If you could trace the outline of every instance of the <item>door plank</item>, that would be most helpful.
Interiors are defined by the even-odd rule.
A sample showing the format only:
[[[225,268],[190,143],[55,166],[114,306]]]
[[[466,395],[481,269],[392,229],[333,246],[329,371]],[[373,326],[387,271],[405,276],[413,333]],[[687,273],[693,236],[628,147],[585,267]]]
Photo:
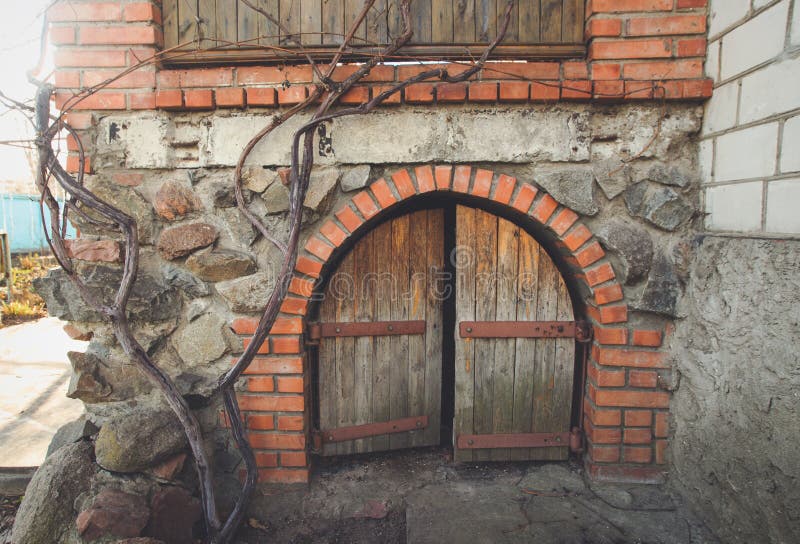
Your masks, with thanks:
[[[344,0],[342,2],[345,6],[344,23],[342,33],[345,34],[349,32],[362,10],[364,5],[363,0]],[[352,43],[355,45],[361,45],[366,38],[366,29],[363,22],[354,35],[354,39]]]
[[[165,49],[168,49],[177,46],[179,42],[178,39],[178,0],[163,0],[162,6],[163,14],[163,26]]]
[[[474,43],[476,38],[475,31],[475,4],[476,0],[453,0],[453,17],[454,39],[454,43]]]
[[[476,214],[474,209],[458,205],[456,215],[456,245],[454,259],[456,263],[456,321],[475,321],[475,250]],[[475,385],[474,368],[474,339],[455,337],[455,405],[453,430],[454,437],[463,434],[474,434],[473,418]],[[454,449],[454,459],[458,461],[472,461],[474,457],[474,450],[464,450]]]
[[[179,2],[178,7],[178,43],[195,42],[198,40],[198,33],[197,18],[205,19],[209,17],[208,12],[215,25],[215,15],[212,1],[211,12],[203,11],[199,11],[198,0],[187,0]],[[208,47],[204,43],[203,48]]]
[[[540,38],[540,22],[541,0],[528,0],[519,4],[519,43],[530,44],[538,42]]]
[[[508,28],[503,43],[519,43],[520,39],[520,15],[523,8],[522,4],[538,4],[538,0],[528,0],[525,2],[516,2],[512,8]],[[496,0],[496,27],[495,34],[490,36],[490,40],[495,37],[502,27],[507,6],[507,0]]]
[[[374,269],[373,234],[370,230],[353,249],[354,259],[354,271],[355,309],[354,322],[370,322],[375,320],[375,294],[374,283],[368,281]],[[354,342],[355,382],[354,389],[355,421],[357,425],[370,423],[376,421],[372,416],[372,379],[374,354],[373,337],[355,337]],[[358,453],[372,451],[372,438],[365,438],[354,441],[354,451]]]
[[[338,337],[333,340],[336,347],[337,428],[355,425],[355,337]],[[336,317],[337,322],[353,322],[355,317],[354,306],[354,252],[349,252],[336,271],[338,278],[335,295]],[[354,450],[352,441],[337,443],[337,454],[349,454]]]
[[[400,36],[403,31],[403,23],[400,8],[400,0],[388,0],[387,5],[387,23],[388,39],[391,40]],[[412,16],[412,22],[413,20],[413,14]]]
[[[440,282],[444,279],[438,275],[444,272],[444,212],[441,208],[427,211],[426,262],[426,290],[424,294],[426,327],[425,344],[425,397],[423,413],[429,415],[429,426],[424,432],[424,445],[436,444],[440,443],[442,376],[443,358],[442,354],[443,330],[443,295]]]
[[[556,43],[561,41],[562,32],[562,0],[541,0],[540,36],[542,41],[546,43]]]
[[[584,16],[585,0],[563,0],[562,13],[562,32],[561,41],[565,43],[582,43],[584,34]]]
[[[251,9],[237,0],[238,8],[238,39],[241,43],[243,47],[258,45],[259,39],[259,18],[263,17],[261,14]],[[255,5],[258,5],[258,1],[256,0]]]
[[[574,378],[575,360],[575,340],[568,338],[555,338],[554,373],[555,382],[554,397],[554,410],[553,429],[568,430],[570,425]],[[557,292],[557,319],[570,320],[575,319],[570,296],[562,276],[559,273]],[[554,448],[553,453],[558,452],[559,458],[566,459],[569,454],[568,447]]]
[[[408,320],[410,307],[409,292],[410,228],[410,215],[403,215],[391,221],[392,229],[391,251],[392,261],[391,271],[395,287],[391,303],[391,320]],[[390,349],[393,359],[390,369],[390,419],[397,419],[410,416],[409,409],[409,336],[405,335],[399,335],[390,337]],[[390,435],[390,449],[397,449],[409,447],[409,437],[407,433]]]
[[[366,32],[366,40],[370,45],[377,44],[387,44],[389,40],[388,35],[387,19],[388,9],[388,0],[376,0],[369,12],[367,17]]]
[[[298,38],[301,26],[301,0],[280,0],[279,15],[279,19],[284,28],[288,31],[288,34],[282,30],[280,33],[280,44],[286,46],[290,46],[294,47],[291,37]]]
[[[224,45],[228,42],[235,43],[238,41],[238,0],[216,0],[216,35],[219,45]]]
[[[322,4],[323,0],[302,0],[301,7],[301,31],[303,35],[302,41],[303,45],[313,46],[322,44]]]
[[[505,219],[498,219],[497,247],[496,296],[496,312],[495,319],[499,321],[512,321],[516,319],[518,300],[516,292],[519,252],[520,229]],[[492,425],[492,434],[505,434],[513,431],[515,374],[516,338],[494,339],[494,359]],[[497,449],[491,451],[491,460],[510,460],[512,449]]]
[[[394,296],[392,292],[393,286],[390,274],[387,282],[386,276],[391,269],[392,261],[391,251],[392,245],[392,230],[391,221],[380,225],[374,229],[374,243],[373,250],[376,279],[375,304],[375,319],[381,321],[393,319],[391,301]],[[375,356],[373,376],[373,405],[372,414],[375,422],[384,422],[391,420],[390,405],[390,392],[391,366],[396,360],[391,351],[390,336],[373,337]],[[389,436],[377,436],[372,438],[374,451],[388,450],[390,446]]]
[[[432,26],[431,11],[432,7],[430,1],[413,2],[411,7],[413,31],[412,43],[424,44],[431,43],[432,31]]]
[[[497,23],[497,0],[476,0],[475,17],[475,31],[476,41],[480,43],[486,43],[496,35]],[[501,3],[506,3],[501,0]]]
[[[345,27],[345,2],[337,2],[330,0],[323,0],[322,7],[322,28],[323,32],[322,41],[323,44],[334,44],[338,45],[342,43],[344,39]]]
[[[408,242],[410,259],[408,270],[409,280],[408,315],[407,320],[425,320],[427,303],[427,239],[429,235],[427,211],[423,211],[412,214],[409,226],[409,238]],[[407,337],[408,345],[408,415],[426,415],[426,391],[425,387],[426,353],[426,335],[415,335]],[[424,442],[425,437],[421,431],[409,433],[409,446],[418,446]]]
[[[432,42],[440,44],[443,43],[447,44],[452,43],[454,35],[453,24],[453,0],[431,0],[432,28]]]
[[[319,423],[321,429],[335,429],[338,423],[337,406],[338,394],[336,384],[336,352],[336,342],[323,339],[320,343],[318,350],[318,384],[319,406]],[[336,317],[336,306],[330,294],[330,288],[326,290],[325,301],[321,305],[319,317],[321,321],[334,321]],[[323,444],[322,455],[334,455],[337,451],[337,444],[333,443]]]
[[[280,33],[278,25],[260,13],[256,13],[258,27],[259,45],[276,46],[279,44]],[[280,0],[258,0],[257,5],[272,16],[276,21],[280,21]],[[250,8],[242,4],[240,7],[240,13]]]

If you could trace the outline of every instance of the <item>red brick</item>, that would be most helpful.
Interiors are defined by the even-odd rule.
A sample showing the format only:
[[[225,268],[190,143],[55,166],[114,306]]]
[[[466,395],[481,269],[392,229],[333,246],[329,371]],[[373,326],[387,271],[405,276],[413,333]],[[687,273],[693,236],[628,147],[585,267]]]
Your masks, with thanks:
[[[305,297],[312,297],[314,286],[314,281],[298,277],[293,277],[290,282],[289,293],[290,293]],[[272,334],[281,334],[281,332],[272,330]],[[300,332],[298,331],[290,331],[293,332]]]
[[[650,463],[652,460],[652,449],[649,447],[624,447],[623,452],[625,462],[638,463]]]
[[[370,98],[370,92],[369,87],[361,86],[354,86],[342,95],[339,100],[340,103],[348,105],[353,105],[368,102]]]
[[[237,69],[237,81],[239,85],[266,84],[281,84],[285,82],[292,83],[310,83],[313,79],[313,72],[310,66],[306,65],[299,66],[277,67],[254,66],[252,67],[241,67]]]
[[[267,377],[258,376],[256,377],[251,377],[247,379],[247,390],[250,392],[274,392],[274,380],[271,376]]]
[[[512,207],[523,213],[527,214],[528,213],[535,198],[538,192],[537,188],[527,183],[521,183],[519,191],[513,202]]]
[[[662,343],[662,332],[655,330],[633,330],[632,345],[652,347],[660,347]]]
[[[672,9],[673,4],[673,0],[592,0],[588,14],[598,13],[619,12],[661,11],[667,11]]]
[[[708,0],[677,0],[676,5],[677,9],[682,9],[699,8],[706,7]]]
[[[491,188],[492,181],[494,176],[494,172],[489,170],[479,169],[476,172],[474,181],[471,193],[475,196],[488,198]]]
[[[71,112],[66,115],[66,121],[74,130],[84,130],[93,127],[93,114],[86,112]]]
[[[309,479],[309,471],[306,469],[299,470],[281,469],[259,469],[259,483],[268,483],[291,484],[307,483]]]
[[[256,461],[256,465],[261,468],[266,468],[277,467],[278,463],[278,453],[255,452]]]
[[[117,21],[121,19],[121,11],[119,3],[113,2],[89,2],[81,3],[63,0],[56,3],[47,10],[47,17],[49,22],[71,22],[75,21],[100,22]]]
[[[624,419],[626,427],[649,427],[652,423],[652,412],[648,410],[626,410]]]
[[[607,304],[611,302],[622,300],[623,294],[621,286],[617,283],[613,283],[611,284],[596,288],[594,291],[595,302],[599,305]]]
[[[185,107],[188,109],[212,109],[214,105],[214,92],[211,90],[188,90],[184,92],[184,97]]]
[[[564,79],[588,79],[588,66],[586,62],[565,62],[563,65],[563,75]]]
[[[392,179],[399,195],[401,199],[405,199],[415,194],[416,194],[416,189],[407,170],[403,169],[392,174]]]
[[[396,91],[386,97],[382,100],[381,104],[386,105],[397,105],[402,103],[402,91]],[[391,86],[374,86],[372,91],[373,93],[373,97],[376,97],[381,94],[388,91],[394,88]]]
[[[397,202],[397,199],[391,191],[385,179],[382,178],[371,184],[370,189],[374,195],[380,207],[385,209],[391,206]]]
[[[684,79],[699,78],[703,76],[703,61],[699,60],[682,60],[659,62],[627,63],[624,68],[624,79],[641,80]]]
[[[704,38],[698,38],[694,39],[677,40],[677,57],[703,57],[706,55],[707,47],[707,40]]]
[[[279,104],[286,105],[298,104],[304,101],[307,96],[307,90],[305,86],[300,86],[296,85],[285,89],[281,88],[277,89],[277,99]]]
[[[57,88],[68,89],[78,89],[81,87],[80,76],[80,71],[64,70],[57,70],[54,77],[55,79],[54,83]]]
[[[354,233],[364,222],[364,220],[360,218],[350,206],[345,206],[337,211],[335,214],[337,218],[350,233]]]
[[[627,343],[628,335],[627,329],[621,328],[616,328],[594,327],[594,335],[597,342],[606,345],[624,345]]]
[[[468,192],[471,174],[471,167],[469,166],[459,165],[461,166],[456,166],[453,177],[453,181],[452,190],[457,192],[466,193]]]
[[[301,347],[299,338],[293,337],[273,337],[271,341],[272,347],[272,352],[278,354],[296,354],[301,353]]]
[[[583,80],[564,80],[562,86],[561,95],[562,99],[584,99],[591,98],[592,94],[592,82]]]
[[[644,408],[667,408],[669,405],[669,394],[665,392],[655,391],[634,391],[607,389],[598,389],[596,392],[596,403],[601,406]]]
[[[470,103],[471,102],[495,102],[498,98],[498,84],[495,82],[471,82],[468,89]]]
[[[239,398],[240,409],[247,411],[277,411],[300,412],[304,411],[304,397],[296,395],[286,396],[245,395],[241,395]]]
[[[269,343],[265,340],[259,347],[257,351],[258,354],[269,354]],[[252,338],[247,338],[243,339],[243,349],[247,349],[252,342]]]
[[[616,409],[597,409],[592,406],[588,399],[584,398],[584,412],[591,422],[596,425],[609,426],[619,426],[621,423],[621,411]]]
[[[668,440],[655,440],[655,463],[661,465],[666,463],[666,452],[668,445]]]
[[[629,370],[629,386],[641,388],[654,388],[657,386],[658,376],[656,372],[653,371]]]
[[[132,92],[128,94],[129,108],[132,110],[149,110],[156,109],[156,92]]]
[[[433,171],[431,167],[427,165],[415,168],[415,174],[420,193],[429,192],[435,190],[435,183],[433,175]]]
[[[531,101],[556,101],[560,99],[561,93],[561,87],[559,83],[553,83],[531,82]]]
[[[256,357],[244,373],[249,375],[260,374],[297,374],[303,372],[303,368],[302,359],[298,357]]]
[[[625,370],[612,371],[600,369],[595,365],[590,365],[588,369],[588,375],[599,387],[621,387],[625,385]]]
[[[599,309],[599,315],[601,323],[606,324],[626,322],[627,320],[627,305],[618,305],[616,306],[604,306]]]
[[[215,91],[216,104],[220,107],[232,107],[237,108],[244,107],[245,103],[245,90],[241,88],[220,88]]]
[[[555,210],[558,206],[558,203],[549,194],[545,194],[536,204],[531,212],[531,216],[543,224],[547,222]]]
[[[593,444],[619,444],[622,440],[622,431],[618,428],[595,427],[591,425],[587,425],[585,430],[586,430],[587,439]]]
[[[308,465],[307,457],[305,452],[280,452],[280,462],[281,466],[292,467],[304,467]]]
[[[278,416],[277,428],[280,430],[291,431],[299,431],[303,430],[304,426],[304,416],[282,416]]]
[[[113,173],[112,178],[113,182],[119,185],[128,186],[139,186],[143,181],[144,175],[140,173],[124,172],[119,173]]]
[[[594,241],[583,249],[575,253],[575,257],[580,266],[584,268],[594,263],[605,256],[605,254],[598,241]]]
[[[328,259],[332,253],[334,248],[327,244],[317,237],[312,237],[307,242],[304,249],[313,255],[324,261]]]
[[[262,433],[249,433],[248,436],[252,447],[256,449],[277,449],[300,450],[305,448],[305,438],[303,434]]]
[[[622,349],[600,348],[598,362],[603,365],[618,366],[624,366],[642,368],[656,368],[664,366],[664,353],[655,351],[647,351]]]
[[[654,90],[656,87],[656,82],[637,82],[625,81],[625,99],[652,99],[654,96]]]
[[[56,67],[125,67],[127,62],[126,55],[124,50],[116,50],[60,49],[55,52],[55,63]]]
[[[436,166],[434,169],[434,173],[436,184],[437,189],[441,190],[445,190],[451,188],[452,166]]]
[[[594,98],[600,100],[614,100],[624,98],[625,89],[623,81],[594,81]]]
[[[561,236],[578,220],[578,215],[570,209],[564,208],[556,216],[550,226],[550,227],[557,235]]]
[[[498,178],[495,191],[492,197],[493,200],[506,204],[509,203],[516,185],[516,178],[502,174]],[[522,212],[527,214],[527,209]]]
[[[485,80],[498,79],[503,80],[517,78],[528,80],[558,80],[560,77],[560,67],[559,63],[553,62],[530,62],[520,63],[516,62],[512,63],[504,62],[489,62],[485,66],[481,74],[481,79]]]
[[[301,273],[317,278],[319,277],[322,269],[323,264],[301,255],[297,260],[295,270]]]
[[[565,246],[571,251],[575,251],[591,238],[592,234],[586,226],[579,224],[562,237],[562,240]]]
[[[378,213],[379,209],[374,201],[366,191],[360,191],[352,200],[363,217],[369,219]]]
[[[467,97],[467,83],[446,83],[437,85],[436,91],[437,102],[464,102]]]
[[[669,58],[672,54],[672,39],[642,40],[629,40],[599,41],[595,41],[590,45],[589,54],[589,59],[632,59],[655,58]]]
[[[501,81],[499,85],[499,95],[500,101],[519,102],[524,102],[528,100],[530,96],[530,85],[528,82],[508,81]]]
[[[432,103],[434,99],[434,92],[435,86],[431,83],[417,83],[409,86],[404,90],[406,103],[417,103],[421,104],[428,103]]]
[[[57,109],[62,109],[67,102],[72,109],[81,110],[122,110],[126,109],[126,97],[125,93],[119,92],[105,92],[101,91],[90,95],[78,98],[74,98],[71,94],[63,93],[56,94],[56,105]]]
[[[156,107],[161,109],[180,108],[183,106],[183,93],[179,90],[169,90],[165,91],[156,91]]]
[[[329,220],[320,227],[320,233],[335,246],[338,247],[347,239],[348,235],[337,225],[331,220]]]
[[[84,26],[79,29],[79,38],[78,43],[85,45],[121,45],[158,44],[161,40],[160,30],[154,26],[114,26],[106,27]]]
[[[395,70],[394,66],[388,65],[379,65],[374,67],[365,75],[359,80],[363,82],[391,82],[395,80]],[[349,77],[362,67],[363,65],[351,64],[349,65],[338,65],[331,76],[332,81],[342,82]],[[329,65],[325,66],[320,66],[323,70],[327,70]]]
[[[669,35],[702,34],[706,32],[706,17],[704,13],[701,15],[679,15],[660,17],[648,17],[636,18],[628,20],[627,36],[652,36]]]
[[[277,377],[278,387],[278,391],[282,393],[302,393],[304,389],[304,381],[302,377]]]
[[[600,64],[595,62],[592,66],[592,79],[596,81],[601,80],[617,80],[621,78],[622,70],[621,64],[615,63],[606,63]]]
[[[621,36],[622,30],[622,19],[604,19],[592,18],[586,25],[585,35],[587,39],[598,37],[616,37]]]
[[[402,81],[418,75],[424,72],[431,72],[435,70],[446,70],[452,76],[461,74],[471,68],[465,64],[409,64],[407,65],[401,65],[397,67],[397,80]]]
[[[655,415],[655,419],[654,432],[656,437],[660,438],[664,438],[668,436],[669,427],[668,424],[668,412],[657,412]]]
[[[83,83],[84,87],[93,87],[102,85],[106,88],[131,88],[135,89],[146,88],[153,88],[156,84],[156,73],[151,70],[139,69],[130,73],[120,77],[120,72],[116,70],[107,70],[83,71]]]
[[[304,315],[307,309],[308,302],[306,299],[291,297],[286,297],[283,302],[281,306],[280,311],[286,313],[300,315]]]
[[[589,454],[591,459],[596,462],[605,462],[614,463],[619,461],[620,457],[620,448],[617,446],[596,446],[592,445],[589,449]]]
[[[125,5],[124,10],[124,20],[130,22],[154,22],[157,24],[161,24],[161,10],[150,2],[146,3],[134,3]]]
[[[74,44],[76,39],[75,28],[71,26],[61,26],[57,27],[51,27],[49,34],[49,40],[54,45],[65,45]]]

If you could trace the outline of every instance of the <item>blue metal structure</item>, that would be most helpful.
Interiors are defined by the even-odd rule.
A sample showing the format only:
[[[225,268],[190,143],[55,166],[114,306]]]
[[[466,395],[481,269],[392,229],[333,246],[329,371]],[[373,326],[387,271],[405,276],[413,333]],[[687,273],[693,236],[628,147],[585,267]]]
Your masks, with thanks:
[[[11,253],[26,253],[30,252],[49,253],[49,247],[45,237],[41,219],[39,195],[0,194],[0,230],[4,230],[9,233]],[[69,224],[68,229],[68,236],[74,237],[76,230]],[[45,217],[49,224],[49,214]]]

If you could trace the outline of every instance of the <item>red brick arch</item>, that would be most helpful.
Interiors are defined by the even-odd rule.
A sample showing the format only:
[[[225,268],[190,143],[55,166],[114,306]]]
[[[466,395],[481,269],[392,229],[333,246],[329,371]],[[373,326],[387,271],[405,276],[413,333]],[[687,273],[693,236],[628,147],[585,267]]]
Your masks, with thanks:
[[[594,335],[583,398],[587,450],[585,460],[592,475],[600,479],[644,482],[662,480],[667,431],[668,392],[659,390],[660,370],[666,366],[661,352],[662,334],[661,330],[629,330],[627,302],[612,265],[597,239],[577,214],[537,186],[494,171],[463,165],[425,165],[402,169],[372,183],[325,219],[304,246],[278,320],[248,372],[246,391],[240,397],[252,443],[256,449],[263,481],[295,482],[308,480],[308,459],[307,452],[311,393],[302,333],[312,294],[325,267],[332,263],[348,239],[371,227],[370,220],[407,200],[430,193],[458,194],[502,206],[528,217],[556,240],[556,250],[572,270],[570,280],[584,284],[586,316],[593,325]],[[240,318],[233,322],[234,331],[242,335],[252,334],[258,319]]]

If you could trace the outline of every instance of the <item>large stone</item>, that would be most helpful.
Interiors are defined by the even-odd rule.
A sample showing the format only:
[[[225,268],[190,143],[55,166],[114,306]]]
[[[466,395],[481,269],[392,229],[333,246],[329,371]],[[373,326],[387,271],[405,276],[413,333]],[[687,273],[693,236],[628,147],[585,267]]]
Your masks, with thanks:
[[[91,421],[87,420],[85,415],[74,421],[64,424],[57,430],[50,443],[45,457],[48,457],[56,451],[65,446],[71,444],[78,442],[97,433],[98,429]]]
[[[162,461],[184,449],[187,444],[186,436],[175,415],[170,410],[156,410],[144,407],[137,407],[121,415],[112,418],[102,426],[95,442],[95,452],[97,464],[109,471],[128,473],[140,471]]]
[[[609,159],[598,162],[594,167],[594,173],[596,181],[607,198],[611,200],[623,193],[632,182],[632,169],[631,165],[623,163],[618,159]]]
[[[66,240],[65,243],[68,255],[72,258],[87,261],[116,263],[121,261],[120,243],[112,240],[96,240],[76,239],[74,240]]]
[[[189,298],[197,298],[204,297],[210,294],[211,290],[209,286],[184,269],[173,265],[165,265],[163,274],[165,279],[168,284],[177,288],[184,292]]]
[[[648,179],[657,183],[684,188],[690,184],[692,180],[692,176],[688,172],[681,168],[676,166],[669,166],[659,163],[652,166],[648,173]]]
[[[536,183],[543,187],[552,197],[562,204],[583,215],[596,215],[599,210],[594,198],[594,174],[588,169],[563,169],[558,171],[541,174],[537,174],[535,178]]]
[[[340,185],[343,191],[347,192],[361,189],[367,185],[369,181],[371,170],[370,165],[360,165],[349,169],[342,175]]]
[[[274,182],[266,189],[262,196],[265,206],[265,213],[270,215],[285,212],[289,210],[289,189],[280,183]]]
[[[152,390],[152,385],[126,357],[119,354],[115,355],[107,348],[98,344],[91,344],[87,352],[68,352],[68,356],[72,365],[73,372],[67,393],[67,397],[79,399],[86,403],[96,404],[128,400],[139,395],[145,394]],[[137,337],[142,338],[137,330]]]
[[[225,321],[215,314],[208,313],[199,317],[187,325],[173,337],[173,344],[182,360],[189,365],[206,365],[222,356],[228,348],[223,331]]]
[[[183,469],[187,457],[187,453],[180,453],[154,466],[147,470],[147,474],[148,474],[160,480],[173,481]]]
[[[78,496],[87,491],[97,468],[92,459],[92,444],[84,441],[62,447],[46,459],[36,472],[27,488],[24,498],[17,513],[13,528],[11,541],[17,544],[61,543],[74,527],[76,512],[73,506]]]
[[[677,304],[682,291],[682,285],[676,269],[669,257],[660,251],[653,259],[653,266],[640,300],[633,305],[637,309],[673,317],[677,317]]]
[[[620,219],[613,219],[595,229],[595,233],[607,250],[620,259],[622,267],[623,282],[628,285],[633,285],[646,277],[651,265],[653,256],[653,243],[651,237],[644,228]]]
[[[171,260],[188,255],[198,249],[211,245],[216,239],[218,235],[218,231],[214,226],[204,223],[195,223],[176,226],[167,229],[162,232],[158,242],[158,250],[165,259]]]
[[[331,167],[324,167],[312,170],[309,181],[309,187],[304,202],[304,206],[317,211],[322,203],[335,187],[338,182],[341,175],[338,169]]]
[[[233,241],[236,247],[245,248],[249,248],[257,237],[256,229],[237,207],[225,208],[216,210],[216,215],[221,219],[220,230],[221,234],[219,244],[222,246],[225,242],[224,238],[226,237]],[[262,209],[264,204],[262,198],[254,198],[248,208],[257,216],[265,214]]]
[[[151,242],[154,232],[154,218],[152,206],[137,192],[132,188],[124,187],[95,178],[87,184],[89,189],[94,191],[95,195],[110,204],[118,208],[132,217],[136,222],[139,241],[144,244]],[[71,214],[71,218],[78,223],[85,234],[102,234],[97,228],[79,219],[76,214]],[[89,215],[97,219],[108,221],[109,220],[91,211],[87,211]]]
[[[624,196],[626,204],[631,214],[641,217],[660,228],[669,231],[674,231],[688,221],[693,215],[695,210],[691,204],[670,187],[664,187],[643,181],[636,184],[627,189]]]
[[[242,173],[242,177],[243,187],[255,193],[261,193],[272,183],[277,179],[277,173],[273,170],[269,170],[260,166],[251,166],[245,168]]]
[[[200,521],[202,513],[200,502],[182,487],[169,486],[156,491],[151,500],[151,517],[144,534],[171,544],[191,544],[195,541],[193,536],[195,524]]]
[[[248,255],[228,250],[217,250],[208,252],[196,253],[190,256],[186,262],[187,267],[202,280],[215,282],[229,280],[254,273],[256,269],[255,262]]]
[[[161,186],[156,194],[154,202],[154,207],[159,216],[170,221],[175,220],[201,209],[202,205],[199,199],[191,188],[187,187],[183,184],[175,181],[167,181]]]
[[[92,353],[76,352],[68,352],[68,356],[71,362],[73,370],[68,387],[67,397],[80,400],[90,404],[112,401],[113,388],[100,373],[100,359]]]
[[[143,497],[109,488],[102,490],[95,498],[91,507],[79,514],[76,521],[78,532],[85,540],[91,541],[106,537],[138,537],[146,525],[150,514],[149,509]]]
[[[216,288],[220,295],[225,299],[232,311],[246,313],[253,313],[262,311],[275,285],[275,279],[272,274],[262,272],[216,284]]]

